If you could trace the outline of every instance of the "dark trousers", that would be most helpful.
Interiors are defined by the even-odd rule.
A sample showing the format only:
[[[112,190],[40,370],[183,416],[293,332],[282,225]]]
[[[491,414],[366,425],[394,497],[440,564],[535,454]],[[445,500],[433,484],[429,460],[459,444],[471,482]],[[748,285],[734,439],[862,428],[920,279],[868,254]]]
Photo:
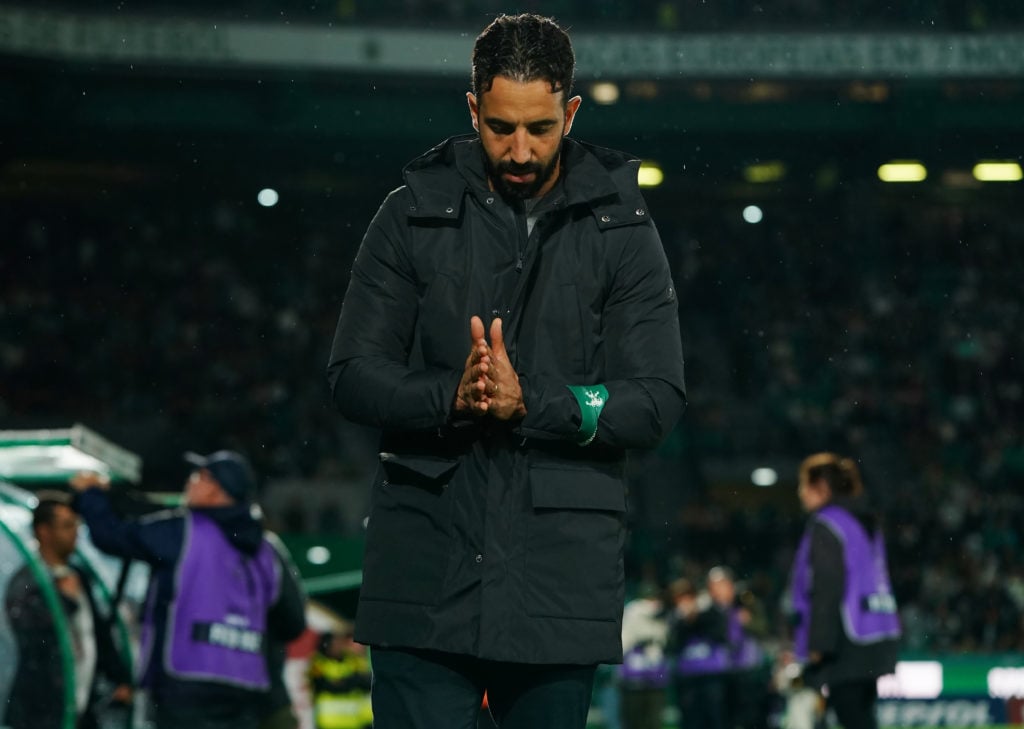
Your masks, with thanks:
[[[767,725],[769,695],[768,690],[770,678],[766,672],[759,669],[739,671],[730,675],[727,682],[726,704],[729,708],[726,715],[732,727],[742,729],[765,729]]]
[[[829,685],[828,706],[834,710],[837,718],[843,729],[877,729],[876,705],[877,697],[877,684],[875,678]]]
[[[624,729],[662,729],[663,723],[663,712],[666,696],[665,688],[641,688],[624,686],[621,691],[621,718]]]
[[[255,708],[248,709],[236,706],[221,706],[216,704],[203,706],[183,706],[165,703],[155,705],[153,711],[153,723],[157,729],[258,729],[259,718]]]
[[[678,707],[681,715],[681,726],[687,729],[726,729],[729,725],[727,720],[728,712],[726,690],[727,692],[727,676],[723,674],[709,674],[705,675],[689,676],[677,680],[676,687]]]
[[[490,712],[495,724],[503,729],[585,729],[596,666],[513,664],[438,652],[374,647],[370,650],[373,679],[371,695],[375,729],[476,729],[483,697],[486,690]]]

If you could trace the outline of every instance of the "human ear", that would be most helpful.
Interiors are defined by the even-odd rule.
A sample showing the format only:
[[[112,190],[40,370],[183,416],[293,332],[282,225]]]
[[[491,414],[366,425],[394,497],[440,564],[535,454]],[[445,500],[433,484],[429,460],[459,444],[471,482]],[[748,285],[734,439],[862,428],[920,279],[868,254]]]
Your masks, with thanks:
[[[577,95],[569,100],[566,105],[565,114],[565,123],[562,136],[569,135],[575,116],[580,106],[582,100],[580,96]]]
[[[479,132],[479,121],[478,102],[476,96],[471,92],[467,92],[466,96],[469,109],[471,115],[472,125],[475,130]]]

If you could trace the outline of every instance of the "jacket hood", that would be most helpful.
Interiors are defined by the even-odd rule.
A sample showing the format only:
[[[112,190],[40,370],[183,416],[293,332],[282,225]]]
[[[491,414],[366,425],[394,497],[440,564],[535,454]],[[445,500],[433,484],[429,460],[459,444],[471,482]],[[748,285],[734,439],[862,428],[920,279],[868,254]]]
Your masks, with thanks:
[[[865,497],[834,496],[827,505],[832,505],[840,507],[844,509],[856,518],[865,528],[870,534],[879,528],[879,520],[877,515],[870,507]]]
[[[624,153],[588,144],[567,137],[563,140],[561,186],[565,205],[587,205],[602,228],[645,222],[648,217],[646,205],[637,183],[639,160]],[[483,150],[477,134],[451,137],[411,162],[403,170],[404,180],[414,199],[407,212],[412,217],[458,219],[466,193],[490,194],[483,159]]]
[[[261,523],[254,518],[251,512],[252,508],[249,504],[238,504],[224,507],[195,509],[196,513],[201,513],[213,519],[232,545],[248,555],[255,555],[261,546],[263,535],[263,529]]]

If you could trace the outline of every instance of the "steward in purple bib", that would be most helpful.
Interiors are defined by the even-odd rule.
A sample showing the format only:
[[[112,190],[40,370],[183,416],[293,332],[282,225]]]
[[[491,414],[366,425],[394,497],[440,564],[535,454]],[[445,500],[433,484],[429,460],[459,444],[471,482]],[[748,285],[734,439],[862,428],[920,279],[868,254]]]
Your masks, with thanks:
[[[670,630],[669,650],[673,658],[673,680],[678,708],[684,726],[697,726],[703,729],[727,729],[727,716],[726,695],[731,662],[728,640],[728,613],[719,606],[713,604],[696,612],[688,610],[686,616],[678,615]]]
[[[797,550],[791,576],[791,594],[794,623],[794,651],[802,662],[814,653],[825,659],[805,669],[805,680],[813,686],[883,675],[894,669],[902,630],[889,576],[883,535],[874,525],[871,515],[859,511],[857,500],[838,499],[814,511]]]
[[[810,455],[800,464],[797,496],[810,519],[795,555],[790,587],[794,626],[794,651],[803,665],[803,682],[810,687],[828,686],[827,702],[842,726],[875,729],[879,725],[876,713],[877,678],[895,670],[901,629],[890,581],[882,532],[878,518],[865,507],[863,482],[854,459],[827,452]]]
[[[845,633],[852,643],[867,644],[900,637],[902,631],[888,573],[883,536],[879,530],[869,537],[864,527],[849,511],[837,505],[826,505],[811,518],[831,530],[843,547],[845,581],[841,611],[842,622]],[[793,599],[798,618],[796,634],[796,654],[800,660],[807,660],[810,623],[811,592],[813,579],[810,558],[811,530],[807,529],[798,548],[793,574]]]
[[[139,683],[149,690],[156,729],[253,729],[268,712],[275,691],[283,684],[278,670],[272,676],[267,663],[271,649],[295,638],[305,629],[305,598],[282,547],[272,545],[252,510],[253,479],[246,460],[235,452],[223,451],[204,457],[191,455],[187,458],[194,468],[185,486],[186,508],[154,514],[135,520],[122,520],[114,511],[101,483],[92,478],[76,485],[75,509],[85,518],[93,543],[104,552],[150,564],[150,582],[143,614],[143,631],[139,655]]]
[[[248,555],[234,548],[210,516],[195,511],[186,514],[184,544],[176,575],[177,597],[170,605],[167,615],[164,668],[167,673],[181,679],[218,682],[250,689],[269,689],[269,680],[264,652],[267,628],[267,613],[279,595],[282,571],[266,538],[255,555]],[[150,629],[154,617],[151,611],[144,617]]]

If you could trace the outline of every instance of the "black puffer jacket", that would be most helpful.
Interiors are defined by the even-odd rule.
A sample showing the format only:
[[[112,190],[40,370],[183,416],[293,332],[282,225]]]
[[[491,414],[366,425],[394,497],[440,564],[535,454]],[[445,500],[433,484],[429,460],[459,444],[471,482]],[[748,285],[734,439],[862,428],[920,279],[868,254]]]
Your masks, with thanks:
[[[528,236],[525,216],[487,188],[479,141],[467,137],[450,139],[408,166],[404,185],[389,196],[370,225],[357,256],[336,333],[328,373],[336,406],[349,419],[382,428],[381,465],[374,483],[356,637],[371,644],[428,648],[514,662],[583,664],[620,661],[625,495],[623,476],[627,449],[653,447],[673,427],[685,403],[677,302],[663,248],[636,183],[637,162],[619,153],[565,140],[562,179],[532,212],[539,218]],[[452,424],[449,415],[470,345],[469,320],[479,314],[487,325],[501,315],[509,356],[520,378],[528,415],[514,426],[491,419]],[[584,448],[576,444],[581,412],[568,386],[604,384],[609,394],[594,442]]]

